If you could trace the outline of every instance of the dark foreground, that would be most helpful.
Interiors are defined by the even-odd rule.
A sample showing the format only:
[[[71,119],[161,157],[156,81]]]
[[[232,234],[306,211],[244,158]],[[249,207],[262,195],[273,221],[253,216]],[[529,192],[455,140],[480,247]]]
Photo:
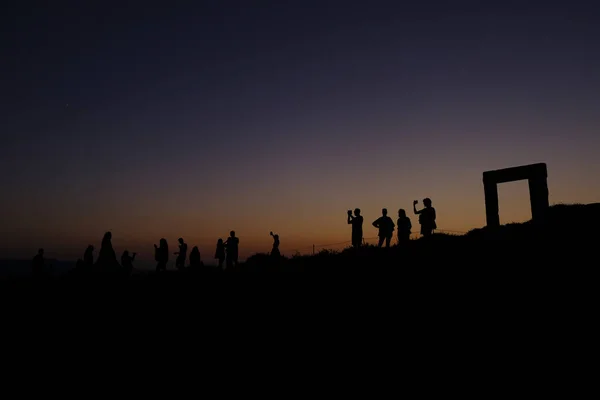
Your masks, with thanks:
[[[133,360],[155,371],[174,373],[190,369],[189,382],[204,382],[197,371],[199,364],[229,380],[220,383],[220,393],[230,387],[238,371],[260,383],[284,382],[279,376],[296,379],[278,395],[312,383],[322,393],[324,380],[337,391],[345,389],[357,394],[356,384],[363,384],[365,397],[371,396],[385,381],[408,393],[406,382],[413,383],[414,391],[429,393],[434,389],[449,393],[487,393],[501,390],[524,394],[524,382],[533,391],[583,395],[584,382],[594,382],[593,369],[588,367],[598,335],[598,238],[599,205],[554,207],[548,223],[540,227],[530,223],[506,226],[496,231],[478,230],[461,237],[437,235],[429,240],[412,241],[406,248],[348,250],[337,254],[328,252],[276,262],[266,255],[255,255],[235,271],[206,270],[125,276],[117,274],[67,274],[60,278],[4,280],[0,285],[5,365],[15,366],[7,354],[27,364],[26,372],[62,371],[67,364],[96,379],[90,387],[109,381],[102,375],[115,369],[138,386],[156,388],[154,374],[135,380],[130,378]],[[93,366],[103,370],[92,374]]]

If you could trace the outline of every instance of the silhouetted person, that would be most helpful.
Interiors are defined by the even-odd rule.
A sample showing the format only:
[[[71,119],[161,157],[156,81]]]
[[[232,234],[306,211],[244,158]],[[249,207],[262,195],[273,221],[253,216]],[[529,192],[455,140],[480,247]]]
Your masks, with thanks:
[[[93,252],[94,250],[94,246],[90,245],[88,245],[84,254],[83,262],[86,266],[90,267],[93,266],[94,260]]]
[[[32,272],[33,276],[38,277],[43,276],[44,272],[45,261],[44,256],[44,249],[40,248],[38,251],[37,255],[33,258],[32,263]]]
[[[185,263],[187,256],[187,245],[182,238],[178,238],[179,246],[179,251],[174,253],[174,254],[179,256],[176,259],[176,267],[179,271],[185,267]]]
[[[433,230],[437,228],[436,221],[436,214],[435,210],[432,206],[432,202],[430,198],[426,198],[422,200],[425,208],[418,210],[416,208],[416,204],[418,204],[418,200],[413,201],[413,205],[414,213],[419,215],[419,222],[421,226],[421,234],[424,236],[429,236],[433,234]]]
[[[106,232],[102,240],[101,247],[98,256],[97,263],[101,268],[111,268],[118,267],[118,263],[115,252],[112,246],[112,236],[111,232]]]
[[[226,249],[226,262],[227,268],[231,268],[234,265],[238,266],[239,239],[235,235],[235,231],[231,231],[230,236],[224,244]]]
[[[191,250],[189,258],[190,264],[190,268],[195,269],[199,269],[204,266],[201,260],[201,256],[199,250],[197,246],[196,246]]]
[[[354,216],[352,216],[352,211],[348,209],[348,214],[347,223],[352,225],[352,245],[355,249],[362,245],[363,233],[363,217],[359,214],[361,214],[361,210],[357,207],[354,211]]]
[[[273,246],[271,252],[271,256],[276,257],[280,257],[281,253],[280,255],[279,245],[280,245],[279,235],[277,234],[274,235],[273,232],[270,232],[270,234],[273,238],[274,239]]]
[[[387,214],[387,209],[383,208],[382,211],[382,217],[378,218],[377,220],[373,222],[373,226],[379,229],[379,241],[378,246],[381,248],[385,239],[386,244],[386,248],[390,246],[391,239],[394,231],[395,225],[392,220]]]
[[[135,259],[137,253],[134,252],[130,257],[128,250],[125,250],[122,255],[121,260],[121,264],[123,268],[124,268],[127,275],[131,275],[131,274],[133,270],[133,262]]]
[[[157,261],[156,271],[166,271],[166,266],[169,258],[168,245],[166,239],[162,238],[161,237],[158,248],[155,243],[154,245],[155,251],[155,261]]]
[[[223,269],[223,264],[225,260],[226,257],[225,252],[225,246],[223,240],[219,237],[217,244],[216,250],[214,258],[219,260],[219,268]]]
[[[412,226],[410,218],[408,218],[404,209],[399,209],[398,213],[397,228],[397,238],[399,244],[405,243],[410,240],[410,237]]]

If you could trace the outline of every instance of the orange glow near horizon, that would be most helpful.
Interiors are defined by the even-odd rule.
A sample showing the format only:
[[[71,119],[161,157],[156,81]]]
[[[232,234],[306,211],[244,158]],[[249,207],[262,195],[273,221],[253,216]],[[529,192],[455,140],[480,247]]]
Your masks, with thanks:
[[[117,208],[107,208],[87,217],[67,204],[61,206],[66,214],[45,215],[23,212],[19,215],[22,232],[3,233],[3,251],[18,249],[18,256],[28,258],[39,247],[45,247],[48,256],[67,260],[82,257],[86,244],[93,244],[98,250],[104,230],[113,231],[113,245],[118,255],[125,249],[138,252],[141,260],[153,260],[153,245],[162,237],[167,238],[171,252],[177,251],[177,237],[183,237],[190,248],[197,245],[205,262],[212,263],[215,244],[219,237],[225,239],[232,228],[240,238],[240,256],[244,258],[258,252],[269,252],[272,242],[269,231],[280,234],[282,254],[290,257],[297,251],[303,254],[310,254],[313,245],[333,244],[350,240],[351,227],[346,224],[346,210],[360,207],[365,220],[363,229],[365,238],[377,237],[377,230],[370,225],[380,214],[381,207],[386,207],[395,221],[398,208],[404,208],[413,222],[413,233],[418,237],[418,219],[412,212],[412,198],[419,199],[418,209],[422,207],[422,197],[431,197],[437,212],[439,230],[462,232],[485,226],[485,211],[480,173],[472,173],[440,184],[437,190],[414,187],[420,196],[407,196],[389,187],[374,195],[345,185],[345,191],[323,186],[320,195],[310,196],[299,187],[299,195],[289,192],[278,195],[271,193],[248,193],[243,197],[247,201],[238,208],[225,200],[218,206],[206,207],[206,214],[194,209],[191,202],[177,209],[176,204],[164,204],[166,210],[153,218],[150,211],[156,204],[122,204],[129,211],[119,213]],[[527,221],[531,217],[527,181],[520,181],[499,185],[500,215],[502,223]],[[572,179],[560,180],[567,175],[555,172],[549,164],[550,203],[591,203],[600,199],[600,188],[581,187],[577,190],[578,182]],[[347,243],[328,247],[338,249],[348,246]],[[232,212],[219,214],[219,210],[233,210]],[[25,228],[36,226],[34,233]],[[349,202],[345,198],[356,199]]]

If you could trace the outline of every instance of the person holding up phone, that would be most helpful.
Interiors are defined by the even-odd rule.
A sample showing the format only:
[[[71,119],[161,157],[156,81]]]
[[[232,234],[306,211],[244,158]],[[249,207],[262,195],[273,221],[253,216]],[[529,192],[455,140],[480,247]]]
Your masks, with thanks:
[[[428,198],[423,199],[424,208],[420,210],[415,209],[417,204],[418,204],[418,200],[414,200],[413,207],[415,215],[419,215],[419,222],[421,226],[421,231],[420,231],[423,236],[431,236],[436,228],[437,230],[436,219],[436,212],[432,205],[432,201]]]
[[[348,216],[347,223],[352,225],[352,245],[355,249],[361,246],[363,237],[363,218],[361,215],[361,211],[358,207],[354,211],[354,217],[352,214],[352,210],[348,210],[347,214]]]
[[[274,241],[271,253],[271,256],[277,258],[281,256],[279,248],[280,242],[279,235],[277,234],[273,234],[272,230],[270,233],[270,236],[272,236]]]

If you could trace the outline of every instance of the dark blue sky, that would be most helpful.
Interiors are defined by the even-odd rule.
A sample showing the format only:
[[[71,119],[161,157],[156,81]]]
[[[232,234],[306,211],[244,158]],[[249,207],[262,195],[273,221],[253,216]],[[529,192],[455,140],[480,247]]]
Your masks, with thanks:
[[[596,190],[600,72],[599,7],[590,1],[437,1],[421,2],[379,1],[197,1],[158,7],[145,2],[108,4],[104,2],[17,3],[2,12],[2,119],[1,178],[7,194],[2,200],[5,224],[1,235],[16,237],[14,247],[32,235],[42,241],[58,229],[62,241],[83,235],[100,236],[105,229],[120,230],[124,236],[186,233],[208,242],[237,225],[249,238],[260,237],[260,232],[289,227],[289,233],[309,237],[318,232],[331,239],[344,234],[345,225],[331,226],[340,218],[333,213],[364,204],[361,208],[409,207],[411,198],[434,197],[448,205],[447,229],[479,226],[485,217],[479,196],[481,171],[539,161],[548,162],[555,201],[598,201]],[[306,215],[301,224],[290,222],[288,215]]]

